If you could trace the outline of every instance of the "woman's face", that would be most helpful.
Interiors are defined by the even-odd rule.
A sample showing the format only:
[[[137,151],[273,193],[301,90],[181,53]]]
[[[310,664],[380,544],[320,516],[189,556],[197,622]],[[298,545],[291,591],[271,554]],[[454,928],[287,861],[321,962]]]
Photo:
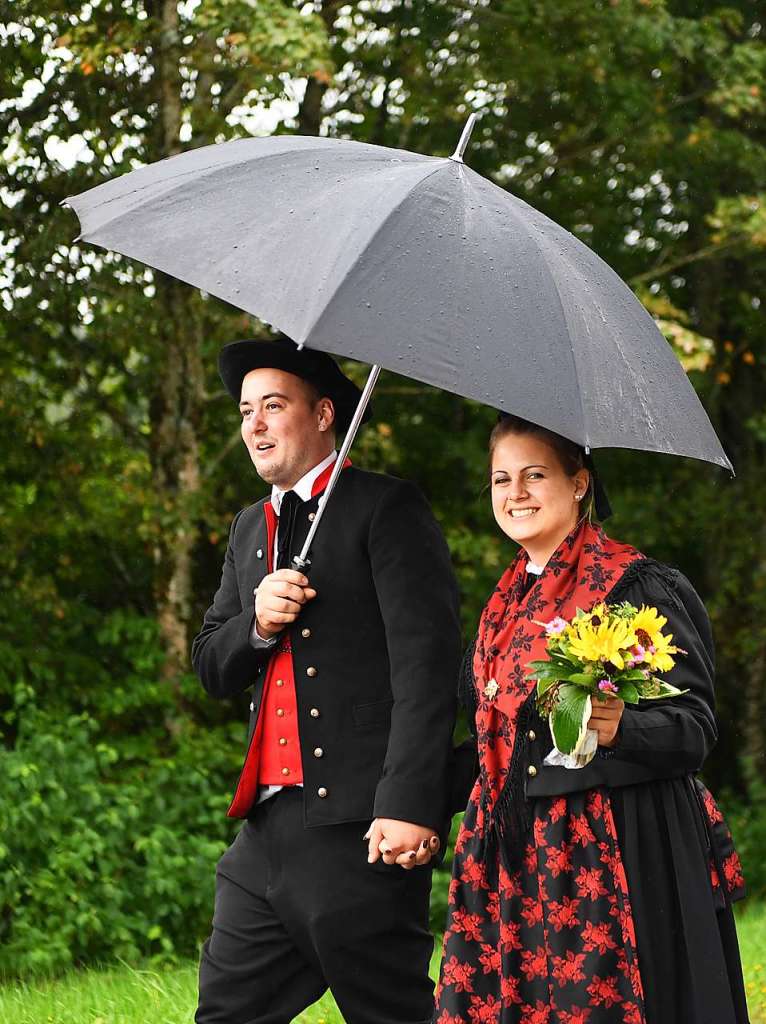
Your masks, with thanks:
[[[572,478],[565,474],[557,454],[546,442],[532,435],[517,435],[509,434],[496,443],[491,466],[491,489],[493,510],[496,521],[506,535],[525,548],[533,562],[544,564],[577,523],[582,500],[588,485],[589,473],[583,468]]]

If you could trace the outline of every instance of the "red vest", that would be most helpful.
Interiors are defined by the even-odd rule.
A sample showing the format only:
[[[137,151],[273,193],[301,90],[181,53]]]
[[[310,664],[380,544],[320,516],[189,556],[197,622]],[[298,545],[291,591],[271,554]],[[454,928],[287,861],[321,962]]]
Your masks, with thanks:
[[[303,779],[299,737],[297,701],[289,632],[285,631],[280,638],[267,670],[261,707],[234,798],[227,812],[228,817],[244,817],[251,808],[259,786],[302,784]],[[273,556],[278,520],[270,500],[264,506],[267,530],[267,565],[269,573],[273,571]],[[327,485],[335,463],[331,463],[317,478],[312,488],[312,498],[322,493]],[[343,469],[352,464],[346,459]]]

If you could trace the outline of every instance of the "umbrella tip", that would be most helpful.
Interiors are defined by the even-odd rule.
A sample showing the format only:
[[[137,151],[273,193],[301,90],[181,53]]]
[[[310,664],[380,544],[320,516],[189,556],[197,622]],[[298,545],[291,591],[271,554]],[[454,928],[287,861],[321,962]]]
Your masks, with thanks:
[[[459,163],[463,163],[463,155],[466,148],[477,119],[477,113],[471,113],[466,123],[457,146],[450,159]]]

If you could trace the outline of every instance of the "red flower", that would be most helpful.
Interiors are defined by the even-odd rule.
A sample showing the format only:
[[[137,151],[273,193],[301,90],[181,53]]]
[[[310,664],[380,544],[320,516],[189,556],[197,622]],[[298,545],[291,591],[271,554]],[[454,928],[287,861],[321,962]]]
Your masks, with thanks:
[[[600,820],[604,813],[604,799],[602,793],[596,789],[589,791],[586,803],[586,811],[596,820]]]
[[[461,825],[455,845],[455,853],[462,853],[468,840],[474,837],[475,833],[474,831]]]
[[[525,870],[528,875],[534,875],[537,870],[537,848],[531,844],[526,847],[524,862]]]
[[[550,1019],[551,1007],[540,1000],[537,1000],[535,1007],[525,1004],[521,1007],[521,1018],[525,1024],[549,1024]]]
[[[708,817],[710,821],[711,825],[718,824],[724,820],[723,816],[714,799],[710,791],[705,788],[702,795]]]
[[[564,896],[561,902],[551,901],[547,916],[548,921],[552,924],[556,932],[560,932],[565,927],[576,927],[579,923],[578,912],[580,900]]]
[[[567,802],[565,797],[557,797],[552,802],[550,807],[549,816],[551,822],[554,823],[564,817],[567,811]]]
[[[481,889],[489,889],[489,886],[486,875],[486,868],[484,863],[476,860],[470,853],[465,859],[463,869],[459,879],[471,888],[473,892],[477,892]]]
[[[499,1020],[502,1005],[499,999],[490,994],[485,1000],[478,996],[471,996],[471,1005],[468,1011],[469,1016],[473,1024],[490,1024]]]
[[[451,1015],[445,1008],[437,1019],[436,1024],[463,1024],[462,1018],[458,1015]]]
[[[546,842],[546,834],[547,822],[542,818],[537,817],[534,822],[533,829],[534,840],[536,846],[544,846]]]
[[[561,1024],[586,1024],[591,1015],[592,1010],[588,1008],[574,1007],[570,1012],[559,1010],[558,1012],[561,1019]]]
[[[506,953],[523,948],[520,935],[521,929],[521,925],[516,922],[501,922],[500,929],[500,944],[502,952]]]
[[[576,815],[572,814],[569,820],[569,826],[572,843],[578,843],[584,848],[590,843],[595,843],[595,836],[592,830],[585,814]]]
[[[520,896],[522,892],[520,873],[516,872],[511,876],[501,863],[499,873],[499,889],[501,896],[505,899],[509,899],[516,896]]]
[[[538,946],[535,951],[527,950],[522,951],[521,958],[521,970],[524,974],[527,981],[531,981],[536,977],[544,977],[547,972],[547,958],[545,950],[542,946]]]
[[[617,944],[614,939],[611,933],[611,926],[609,922],[600,922],[595,924],[591,921],[587,921],[582,933],[583,949],[587,952],[598,949],[600,955],[604,955],[607,950],[613,950],[617,948]]]
[[[528,927],[532,928],[535,924],[543,922],[543,914],[542,903],[537,899],[530,897],[524,897],[522,900],[522,907],[521,914],[525,919]]]
[[[455,992],[472,992],[473,988],[472,977],[477,968],[466,963],[461,963],[454,954],[449,960],[444,962],[442,969],[441,984],[444,986],[450,985],[455,987]]]
[[[590,996],[590,1005],[595,1006],[602,1005],[609,1009],[617,1003],[621,1002],[622,998],[618,990],[618,980],[614,977],[609,977],[604,979],[595,977],[587,989]]]
[[[493,922],[498,922],[500,919],[500,897],[498,892],[494,891],[488,895],[487,908],[487,914]]]
[[[568,950],[565,957],[554,956],[552,959],[553,966],[552,975],[558,982],[562,986],[569,982],[578,982],[584,980],[586,976],[582,968],[582,966],[586,958],[586,953],[575,954],[572,950]]]
[[[607,894],[607,890],[603,884],[603,869],[582,867],[579,872],[575,880],[578,890],[578,895],[583,898],[586,897],[593,901]]]
[[[554,878],[558,878],[561,873],[572,871],[572,847],[563,841],[558,847],[546,847],[546,853],[547,859],[546,866],[548,870]]]
[[[450,905],[455,906],[457,901],[457,895],[460,890],[461,886],[460,880],[457,878],[452,878],[450,881],[448,893],[448,901]]]
[[[622,1006],[623,1016],[623,1024],[645,1024],[645,1018],[643,1013],[638,1004],[625,1002]]]
[[[462,932],[465,936],[465,941],[469,942],[473,941],[478,942],[481,940],[481,931],[482,919],[479,914],[471,914],[464,908],[458,908],[452,916],[451,927],[452,932]]]
[[[490,944],[482,943],[482,952],[478,958],[483,968],[483,974],[499,973],[501,969],[501,954],[499,949]]]
[[[724,874],[729,892],[744,886],[744,879],[740,860],[738,855],[735,850],[724,860],[723,867]]]
[[[521,998],[519,992],[519,978],[509,975],[501,977],[501,994],[503,1005],[507,1007],[521,1002]]]

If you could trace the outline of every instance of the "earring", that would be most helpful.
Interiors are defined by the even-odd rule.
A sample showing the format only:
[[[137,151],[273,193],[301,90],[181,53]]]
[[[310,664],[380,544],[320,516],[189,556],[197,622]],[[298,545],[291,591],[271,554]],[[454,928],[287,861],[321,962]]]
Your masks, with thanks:
[[[575,494],[574,497],[576,501],[580,501],[582,499],[583,495],[581,494]]]

